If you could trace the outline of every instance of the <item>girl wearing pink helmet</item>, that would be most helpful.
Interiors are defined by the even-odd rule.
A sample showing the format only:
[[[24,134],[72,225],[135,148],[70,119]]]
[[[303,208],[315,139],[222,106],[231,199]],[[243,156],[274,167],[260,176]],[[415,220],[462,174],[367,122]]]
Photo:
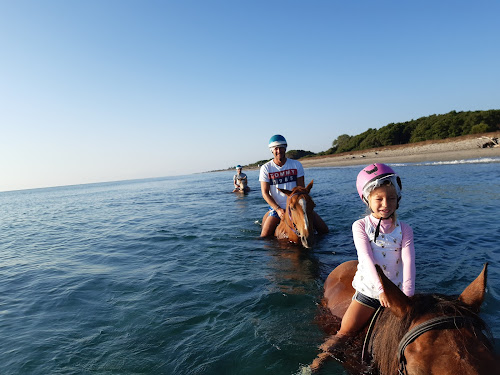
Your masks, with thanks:
[[[396,214],[401,196],[402,183],[400,179],[390,167],[384,164],[377,163],[368,166],[359,172],[356,184],[359,195],[370,211],[369,215],[353,223],[352,227],[354,242],[357,251],[358,261],[357,271],[352,282],[355,292],[352,301],[343,317],[340,330],[322,346],[323,350],[328,351],[342,342],[344,338],[353,335],[365,326],[379,306],[390,307],[374,264],[379,264],[386,276],[408,296],[413,296],[415,285],[415,264],[413,232],[410,226],[398,220]]]

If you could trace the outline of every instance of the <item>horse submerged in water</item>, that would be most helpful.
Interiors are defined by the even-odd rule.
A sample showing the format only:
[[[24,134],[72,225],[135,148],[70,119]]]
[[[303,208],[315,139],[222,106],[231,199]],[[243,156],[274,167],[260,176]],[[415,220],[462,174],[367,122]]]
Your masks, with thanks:
[[[314,210],[315,204],[309,194],[313,186],[313,180],[305,187],[297,186],[291,190],[279,189],[282,192],[287,195],[287,203],[284,216],[280,223],[275,230],[275,237],[280,240],[287,240],[294,243],[301,244],[304,248],[309,248],[313,245],[315,237],[314,218]]]
[[[487,263],[481,273],[457,298],[440,294],[416,294],[412,297],[408,297],[385,276],[377,264],[377,271],[390,304],[389,308],[379,310],[369,327],[358,336],[366,335],[362,351],[359,338],[357,348],[347,347],[348,342],[341,348],[333,348],[334,353],[341,349],[345,353],[357,349],[358,364],[348,363],[343,365],[358,375],[363,365],[361,359],[368,350],[372,360],[371,370],[381,375],[422,375],[427,374],[438,375],[486,375],[499,373],[500,361],[494,350],[492,337],[484,322],[478,314],[485,295],[487,272]],[[342,318],[350,303],[355,290],[351,285],[358,261],[348,261],[335,268],[328,277],[325,284],[322,304],[333,317]],[[315,372],[326,358],[336,354],[323,351],[309,369]],[[320,347],[328,351],[330,338]]]
[[[250,187],[247,184],[247,179],[245,178],[240,180],[239,179],[238,187],[233,190],[233,192],[239,193],[243,193],[245,194],[249,192],[250,191]]]

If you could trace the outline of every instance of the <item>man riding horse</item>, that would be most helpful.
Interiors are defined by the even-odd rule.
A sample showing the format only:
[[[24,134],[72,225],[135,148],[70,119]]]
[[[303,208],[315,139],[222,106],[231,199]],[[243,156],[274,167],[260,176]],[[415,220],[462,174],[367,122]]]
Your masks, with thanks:
[[[261,237],[266,237],[273,236],[278,225],[284,216],[287,200],[287,196],[278,189],[291,191],[294,187],[299,186],[305,187],[304,178],[304,170],[302,165],[299,161],[287,158],[286,154],[287,140],[281,135],[278,134],[271,137],[269,143],[269,148],[273,155],[273,159],[262,166],[260,170],[259,180],[261,184],[261,190],[264,200],[269,204],[270,208],[264,216],[262,222]],[[314,226],[317,232],[321,234],[326,233],[330,230],[318,214],[314,212]]]

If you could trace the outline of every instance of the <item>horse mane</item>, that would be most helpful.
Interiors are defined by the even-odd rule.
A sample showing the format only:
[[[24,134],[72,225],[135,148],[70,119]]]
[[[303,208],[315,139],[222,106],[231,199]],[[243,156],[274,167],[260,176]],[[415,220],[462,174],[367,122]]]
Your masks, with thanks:
[[[301,186],[296,186],[290,191],[295,195],[301,195],[303,194],[309,196],[310,194],[309,190],[306,189],[308,188]]]
[[[473,319],[479,327],[484,327],[485,334],[476,334],[485,344],[491,347],[493,346],[493,336],[482,319],[465,304],[460,301],[455,297],[438,294],[417,294],[410,298],[411,302],[411,310],[402,318],[397,317],[387,309],[381,313],[375,325],[372,340],[373,345],[372,352],[373,359],[377,364],[381,374],[398,374],[397,352],[399,344],[404,335],[408,332],[412,322],[426,315],[441,316],[461,316],[473,318]],[[471,322],[468,329],[474,329],[473,324]]]

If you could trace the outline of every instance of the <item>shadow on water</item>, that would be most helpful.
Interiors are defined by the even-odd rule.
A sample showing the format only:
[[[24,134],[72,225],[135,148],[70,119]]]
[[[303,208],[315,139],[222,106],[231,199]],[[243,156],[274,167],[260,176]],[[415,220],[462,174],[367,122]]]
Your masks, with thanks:
[[[275,272],[272,276],[277,282],[283,293],[292,294],[302,294],[307,291],[303,289],[306,284],[315,282],[319,276],[319,264],[318,260],[311,251],[303,248],[299,245],[273,239],[264,239],[270,242],[268,249],[271,257],[269,262],[270,268]]]

